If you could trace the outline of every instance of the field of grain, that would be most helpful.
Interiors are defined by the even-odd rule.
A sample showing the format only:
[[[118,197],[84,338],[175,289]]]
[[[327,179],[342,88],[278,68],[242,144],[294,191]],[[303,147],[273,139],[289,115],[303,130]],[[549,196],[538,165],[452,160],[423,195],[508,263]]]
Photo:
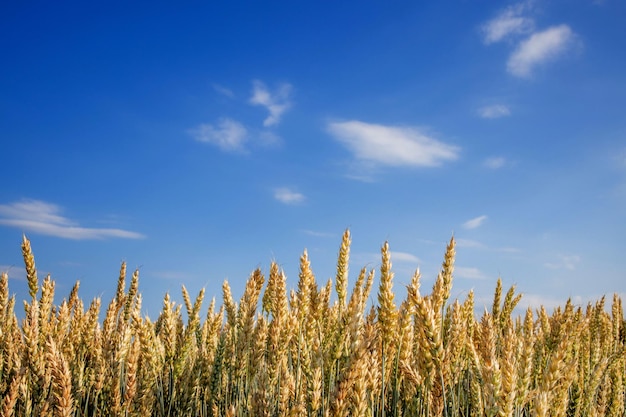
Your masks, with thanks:
[[[199,316],[205,292],[193,297],[182,287],[184,306],[174,304],[166,293],[161,313],[154,323],[142,315],[138,270],[133,273],[127,288],[126,264],[121,265],[116,295],[101,318],[101,299],[94,299],[87,307],[78,295],[78,283],[64,301],[55,304],[55,282],[48,277],[39,281],[30,243],[25,236],[22,247],[31,299],[24,301],[25,319],[20,323],[15,313],[16,299],[10,296],[7,273],[1,274],[0,290],[0,416],[490,416],[623,416],[625,411],[626,366],[624,316],[620,297],[614,296],[609,307],[604,298],[581,308],[568,303],[550,313],[543,308],[518,316],[512,313],[521,296],[512,288],[505,292],[498,280],[491,310],[477,317],[472,292],[463,300],[450,300],[455,256],[454,238],[447,247],[441,270],[429,295],[421,292],[419,271],[412,276],[405,300],[395,300],[389,245],[383,244],[375,306],[367,307],[376,271],[363,269],[355,275],[349,292],[348,277],[350,234],[346,230],[339,250],[336,279],[319,285],[314,278],[306,251],[301,255],[298,288],[287,290],[285,275],[274,262],[266,279],[260,269],[252,272],[239,303],[233,299],[228,282],[224,282],[220,309],[213,300],[204,319]]]

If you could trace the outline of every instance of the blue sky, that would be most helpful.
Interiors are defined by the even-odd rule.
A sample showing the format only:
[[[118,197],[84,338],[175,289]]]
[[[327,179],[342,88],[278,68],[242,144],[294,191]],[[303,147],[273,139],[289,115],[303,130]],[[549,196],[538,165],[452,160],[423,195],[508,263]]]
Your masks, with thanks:
[[[183,5],[166,2],[5,2],[0,8],[0,156],[0,269],[9,271],[10,288],[20,300],[28,295],[19,245],[23,232],[31,239],[40,276],[50,273],[57,282],[57,301],[68,294],[75,280],[80,280],[82,298],[111,300],[121,260],[139,270],[145,313],[156,318],[166,291],[179,300],[182,283],[194,294],[203,287],[220,301],[222,280],[228,279],[238,298],[249,274],[259,266],[266,274],[273,259],[283,267],[291,289],[296,287],[299,256],[306,247],[319,283],[334,275],[342,231],[351,228],[351,283],[361,267],[378,268],[380,245],[389,240],[399,298],[414,269],[420,266],[425,291],[435,279],[451,234],[458,242],[453,297],[463,298],[473,288],[480,303],[489,303],[497,277],[526,295],[521,304],[554,306],[571,297],[579,304],[615,292],[625,295],[626,170],[626,4],[620,1],[542,0],[518,2],[460,1],[422,2],[189,2]]]

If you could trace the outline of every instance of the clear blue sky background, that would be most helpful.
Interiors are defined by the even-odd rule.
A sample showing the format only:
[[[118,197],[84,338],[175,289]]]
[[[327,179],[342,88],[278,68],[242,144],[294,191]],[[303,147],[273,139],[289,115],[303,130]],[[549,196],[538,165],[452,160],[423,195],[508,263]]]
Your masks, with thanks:
[[[238,298],[249,274],[258,266],[267,273],[272,259],[284,267],[290,289],[296,287],[299,255],[307,248],[319,283],[333,276],[343,229],[352,231],[351,283],[362,266],[378,269],[380,245],[389,239],[399,299],[415,268],[421,267],[425,292],[433,284],[451,234],[458,240],[454,296],[462,298],[473,287],[480,303],[489,303],[497,277],[525,294],[523,305],[555,307],[570,297],[582,304],[614,291],[626,295],[626,5],[623,1],[539,0],[520,2],[462,1],[252,2],[3,2],[0,8],[0,269],[9,271],[11,290],[22,300],[27,294],[20,249],[22,232],[31,239],[40,276],[50,273],[57,282],[57,302],[68,294],[75,280],[80,280],[83,299],[102,296],[105,306],[113,295],[120,262],[126,259],[130,271],[139,266],[145,313],[157,317],[165,291],[180,300],[181,283],[194,294],[203,287],[220,302],[222,281],[228,278]]]

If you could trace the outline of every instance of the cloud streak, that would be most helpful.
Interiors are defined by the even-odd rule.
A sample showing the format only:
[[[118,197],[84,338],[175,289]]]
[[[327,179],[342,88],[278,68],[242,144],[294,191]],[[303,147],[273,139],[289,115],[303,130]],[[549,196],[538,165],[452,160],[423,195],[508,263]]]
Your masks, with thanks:
[[[10,280],[17,280],[26,281],[26,275],[25,270],[23,266],[19,267],[12,265],[4,265],[0,264],[0,274],[6,273]]]
[[[579,264],[581,260],[580,256],[576,255],[558,255],[556,261],[550,262],[545,263],[545,266],[550,269],[563,269],[572,271],[576,269],[577,265]]]
[[[323,232],[312,230],[304,229],[300,231],[310,236],[322,238],[327,238],[336,237],[336,233]]]
[[[234,120],[227,118],[221,118],[217,125],[207,124],[202,124],[193,129],[189,130],[189,134],[197,141],[203,143],[208,143],[216,146],[222,150],[228,152],[244,151],[244,145],[247,139],[248,135],[247,129],[240,123]]]
[[[494,252],[509,253],[520,253],[521,251],[520,249],[512,247],[490,247],[478,241],[469,239],[456,238],[457,247],[462,248],[477,249],[482,250],[486,250]]]
[[[0,225],[12,227],[39,234],[74,240],[88,240],[110,238],[138,239],[146,237],[136,232],[114,228],[95,228],[83,227],[61,215],[62,209],[57,205],[38,200],[24,200],[12,203],[0,205]]]
[[[527,0],[507,8],[498,15],[481,26],[483,41],[487,45],[509,39],[514,39],[516,44],[506,63],[506,69],[511,75],[521,78],[530,78],[535,69],[543,64],[556,59],[571,47],[574,43],[575,34],[569,26],[565,24],[550,27],[543,30],[536,30],[533,18],[528,16],[534,9],[532,0]],[[485,108],[480,117],[491,118],[509,116],[508,110],[495,108]]]
[[[547,296],[538,294],[523,293],[523,295],[521,299],[515,309],[520,312],[527,310],[528,308],[535,309],[539,309],[543,307],[549,312],[550,312],[558,307],[561,307],[565,305],[567,300]],[[573,303],[579,302],[583,299],[578,296],[572,298]]]
[[[282,115],[291,107],[290,97],[292,90],[292,85],[285,83],[280,85],[275,92],[271,93],[263,82],[256,80],[253,83],[252,95],[249,101],[251,105],[257,105],[265,107],[269,112],[269,116],[264,120],[263,125],[267,127],[279,124]]]
[[[394,166],[432,167],[441,166],[444,162],[458,159],[460,151],[459,147],[444,143],[426,135],[416,128],[410,127],[399,127],[368,123],[354,120],[350,121],[329,123],[327,131],[339,142],[352,152],[356,159],[379,165]]]
[[[505,158],[503,157],[491,157],[484,160],[483,164],[484,166],[491,169],[497,169],[501,168],[505,166],[507,162]]]
[[[214,83],[212,86],[215,91],[221,95],[231,99],[235,98],[235,95],[232,90],[229,89],[221,85],[217,84]]]
[[[510,110],[507,106],[500,104],[492,105],[483,107],[478,110],[478,113],[481,118],[490,119],[494,119],[508,116],[511,114]]]
[[[415,263],[419,263],[421,262],[419,258],[414,255],[410,253],[405,252],[391,251],[391,259],[393,262],[397,262],[402,263],[400,262]]]
[[[282,187],[274,190],[274,198],[280,202],[284,204],[290,205],[294,205],[302,203],[305,199],[304,195],[298,192],[286,187]]]
[[[475,229],[481,226],[488,217],[489,216],[483,215],[469,220],[462,224],[465,229]]]
[[[515,76],[522,78],[526,78],[530,77],[537,66],[555,59],[569,49],[573,42],[574,34],[568,25],[563,24],[551,27],[543,31],[532,34],[529,38],[521,42],[508,59],[507,66],[508,72]]]
[[[531,32],[534,28],[534,20],[528,17],[523,16],[523,12],[527,9],[529,4],[525,2],[507,8],[497,16],[482,26],[482,30],[485,44],[492,44],[503,40],[513,35],[518,35]]]
[[[454,276],[458,278],[468,279],[473,280],[483,280],[487,278],[482,271],[477,268],[473,267],[461,267],[457,266],[454,270]]]

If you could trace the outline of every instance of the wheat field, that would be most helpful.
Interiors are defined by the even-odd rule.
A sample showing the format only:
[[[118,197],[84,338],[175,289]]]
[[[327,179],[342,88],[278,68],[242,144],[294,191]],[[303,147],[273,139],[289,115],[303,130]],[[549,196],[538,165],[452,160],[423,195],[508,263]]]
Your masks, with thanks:
[[[139,271],[134,271],[127,286],[126,264],[121,265],[116,294],[101,318],[101,299],[95,298],[87,307],[78,296],[78,282],[61,304],[55,304],[55,283],[49,276],[39,280],[29,239],[24,237],[22,248],[30,297],[24,303],[25,317],[21,322],[16,318],[16,298],[9,295],[7,273],[2,273],[0,285],[0,416],[450,416],[625,416],[626,361],[624,318],[621,299],[615,294],[609,307],[604,298],[580,308],[569,302],[549,313],[542,307],[518,316],[512,313],[521,297],[512,286],[505,294],[501,282],[497,282],[491,310],[477,316],[472,292],[463,300],[450,300],[455,256],[455,239],[447,245],[441,269],[428,296],[421,292],[419,270],[411,277],[405,300],[395,300],[389,244],[382,245],[377,295],[372,294],[375,270],[360,269],[349,292],[348,266],[351,238],[346,229],[339,249],[336,279],[319,285],[313,275],[306,250],[300,258],[298,288],[287,290],[285,274],[272,262],[267,279],[260,269],[251,273],[240,301],[234,301],[228,282],[224,282],[221,304],[211,300],[206,317],[200,318],[204,290],[194,298],[182,286],[183,305],[176,305],[166,293],[160,314],[155,322],[141,315],[142,298],[138,289]]]

